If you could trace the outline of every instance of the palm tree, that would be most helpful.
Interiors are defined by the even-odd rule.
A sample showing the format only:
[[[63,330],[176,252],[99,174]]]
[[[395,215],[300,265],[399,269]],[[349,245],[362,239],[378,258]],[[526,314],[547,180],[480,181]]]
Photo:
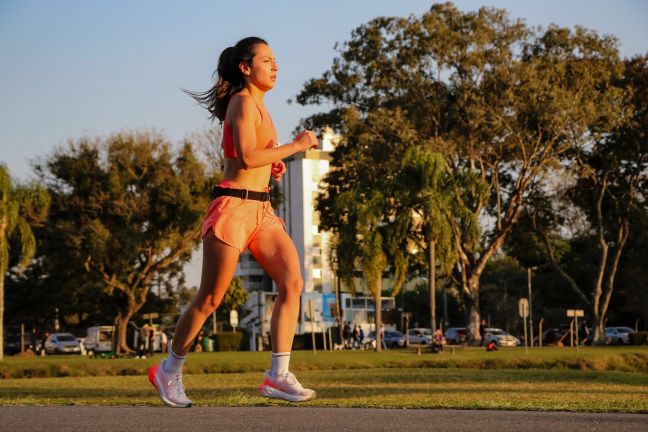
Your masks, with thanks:
[[[45,188],[35,184],[14,187],[8,170],[5,165],[0,164],[0,361],[3,357],[4,289],[4,279],[9,268],[10,256],[14,256],[18,260],[17,267],[18,271],[24,270],[29,264],[35,253],[36,243],[32,227],[42,222],[47,216],[50,202],[50,198]],[[10,242],[15,239],[21,250],[10,251]]]
[[[452,206],[448,191],[444,186],[444,160],[441,154],[432,152],[423,147],[411,147],[406,152],[402,161],[401,179],[398,183],[403,187],[402,195],[405,207],[411,209],[413,216],[413,226],[409,233],[417,243],[423,243],[421,249],[427,250],[430,299],[430,319],[432,332],[436,332],[436,272],[438,264],[442,273],[449,273],[456,259],[456,254],[453,244],[452,230],[447,218]]]
[[[333,246],[336,256],[338,271],[344,283],[355,291],[354,279],[357,267],[361,268],[362,274],[374,299],[374,317],[376,340],[376,351],[382,351],[380,330],[382,322],[382,281],[384,272],[389,268],[394,275],[391,291],[391,295],[397,295],[405,279],[409,265],[405,245],[407,237],[405,234],[411,222],[406,214],[394,212],[389,205],[390,201],[381,191],[373,190],[367,193],[353,189],[339,195],[336,201],[339,208],[344,209],[345,219],[335,229],[335,239]]]

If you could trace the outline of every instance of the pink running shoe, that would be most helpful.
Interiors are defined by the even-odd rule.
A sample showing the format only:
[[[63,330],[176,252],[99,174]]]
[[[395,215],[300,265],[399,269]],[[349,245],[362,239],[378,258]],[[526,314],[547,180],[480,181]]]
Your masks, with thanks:
[[[192,407],[192,402],[186,396],[181,374],[171,375],[164,372],[162,364],[151,366],[148,373],[148,378],[151,383],[159,392],[160,398],[167,406],[179,408]]]
[[[315,398],[315,391],[303,387],[292,373],[288,372],[276,378],[276,379],[271,376],[270,371],[265,371],[265,382],[259,387],[259,391],[262,396],[282,399],[293,402],[301,402],[311,400]]]

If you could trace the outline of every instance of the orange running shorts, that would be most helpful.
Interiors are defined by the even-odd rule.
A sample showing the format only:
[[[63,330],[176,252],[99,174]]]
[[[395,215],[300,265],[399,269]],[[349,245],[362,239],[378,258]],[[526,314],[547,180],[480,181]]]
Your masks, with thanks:
[[[247,249],[250,243],[263,234],[276,229],[285,230],[285,222],[275,214],[270,201],[260,201],[227,196],[221,196],[210,202],[202,227],[202,239],[213,229],[214,235],[223,242],[238,249],[242,254]],[[219,187],[227,188],[244,189],[241,185],[232,181],[224,180],[219,183]]]

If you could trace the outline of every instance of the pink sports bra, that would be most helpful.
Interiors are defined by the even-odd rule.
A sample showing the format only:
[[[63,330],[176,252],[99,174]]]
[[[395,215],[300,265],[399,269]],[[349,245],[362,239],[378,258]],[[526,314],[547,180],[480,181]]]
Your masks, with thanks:
[[[277,146],[276,130],[268,112],[264,116],[264,110],[255,101],[261,117],[261,123],[255,128],[256,136],[256,149],[271,148]],[[224,157],[229,158],[237,158],[237,154],[233,142],[233,131],[226,121],[223,124],[223,137],[222,144],[224,152]],[[251,96],[239,93],[237,93],[231,96],[244,96],[249,97]]]

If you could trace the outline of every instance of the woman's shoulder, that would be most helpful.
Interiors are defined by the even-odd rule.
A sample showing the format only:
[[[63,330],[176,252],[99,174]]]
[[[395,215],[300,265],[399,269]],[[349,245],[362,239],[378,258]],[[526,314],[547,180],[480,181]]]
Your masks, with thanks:
[[[251,96],[245,93],[238,92],[232,95],[230,98],[227,109],[227,113],[226,117],[237,116],[241,115],[246,116],[253,116],[256,120],[258,110],[256,104]]]

